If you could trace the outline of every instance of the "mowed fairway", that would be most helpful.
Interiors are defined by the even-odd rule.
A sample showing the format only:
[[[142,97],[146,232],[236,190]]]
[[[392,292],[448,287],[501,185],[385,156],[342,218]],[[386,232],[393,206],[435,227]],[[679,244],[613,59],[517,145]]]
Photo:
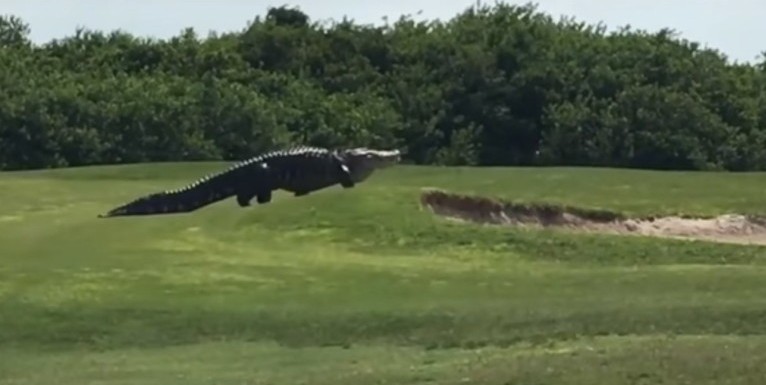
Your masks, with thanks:
[[[0,174],[0,384],[487,384],[764,384],[766,370],[766,248],[641,237],[538,231],[459,223],[440,218],[419,207],[420,188],[430,187],[528,201],[552,202],[640,214],[766,213],[766,175],[579,169],[436,168],[404,166],[382,171],[351,191],[335,187],[299,199],[279,193],[271,204],[241,210],[232,199],[187,215],[97,219],[99,213],[149,192],[180,187],[224,166],[218,162],[94,167]]]

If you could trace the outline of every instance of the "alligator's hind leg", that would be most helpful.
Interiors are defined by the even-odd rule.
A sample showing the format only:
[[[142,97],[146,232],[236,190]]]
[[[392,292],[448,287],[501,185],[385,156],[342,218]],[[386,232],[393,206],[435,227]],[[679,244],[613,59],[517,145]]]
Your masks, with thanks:
[[[269,188],[264,190],[257,193],[257,202],[260,204],[264,204],[270,202],[272,198],[272,192]]]
[[[272,198],[272,194],[271,190],[265,190],[261,191],[251,191],[241,192],[236,195],[238,205],[241,207],[246,207],[251,205],[251,201],[254,197],[258,203],[262,204],[270,202]]]
[[[237,202],[240,207],[245,207],[250,206],[250,201],[256,196],[256,192],[252,191],[241,191],[236,194],[236,198]]]
[[[262,162],[258,167],[257,171],[246,177],[237,193],[237,202],[242,207],[250,206],[251,199],[255,198],[259,204],[262,204],[270,202],[272,198],[271,179],[268,164]],[[256,182],[257,186],[251,184]]]

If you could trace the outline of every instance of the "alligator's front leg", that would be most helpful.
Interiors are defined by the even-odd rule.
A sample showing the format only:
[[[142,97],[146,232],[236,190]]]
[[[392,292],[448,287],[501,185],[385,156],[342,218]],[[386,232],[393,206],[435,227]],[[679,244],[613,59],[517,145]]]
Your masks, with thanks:
[[[355,186],[355,184],[352,178],[350,169],[344,161],[344,159],[335,153],[334,158],[337,168],[337,182],[344,188],[351,188]]]
[[[340,185],[344,188],[352,188],[356,185],[352,179],[350,170],[346,164],[340,163],[339,181]]]

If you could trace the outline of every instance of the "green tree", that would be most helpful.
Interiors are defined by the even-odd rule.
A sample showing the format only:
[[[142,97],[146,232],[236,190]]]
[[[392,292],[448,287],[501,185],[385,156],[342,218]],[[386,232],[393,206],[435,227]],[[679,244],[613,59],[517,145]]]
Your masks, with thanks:
[[[584,165],[670,169],[766,170],[766,58],[755,64],[731,63],[722,53],[679,38],[670,27],[652,33],[627,27],[608,33],[603,25],[589,25],[570,18],[555,20],[532,4],[471,6],[447,21],[414,21],[409,15],[381,26],[364,25],[348,20],[318,24],[298,8],[273,7],[238,31],[200,36],[190,27],[167,40],[139,38],[125,31],[93,31],[82,28],[42,45],[31,45],[28,26],[17,16],[0,17],[0,169],[21,169],[109,163],[204,159],[239,159],[279,146],[297,143],[331,147],[352,146],[396,147],[404,149],[410,162],[451,165]]]

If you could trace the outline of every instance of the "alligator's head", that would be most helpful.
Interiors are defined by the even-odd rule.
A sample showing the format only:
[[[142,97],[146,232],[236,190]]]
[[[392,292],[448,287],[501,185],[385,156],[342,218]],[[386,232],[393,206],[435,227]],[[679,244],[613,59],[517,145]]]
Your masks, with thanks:
[[[378,150],[361,147],[342,150],[339,151],[339,155],[343,158],[350,170],[353,182],[360,182],[366,179],[377,169],[389,167],[398,163],[401,158],[400,150]]]

